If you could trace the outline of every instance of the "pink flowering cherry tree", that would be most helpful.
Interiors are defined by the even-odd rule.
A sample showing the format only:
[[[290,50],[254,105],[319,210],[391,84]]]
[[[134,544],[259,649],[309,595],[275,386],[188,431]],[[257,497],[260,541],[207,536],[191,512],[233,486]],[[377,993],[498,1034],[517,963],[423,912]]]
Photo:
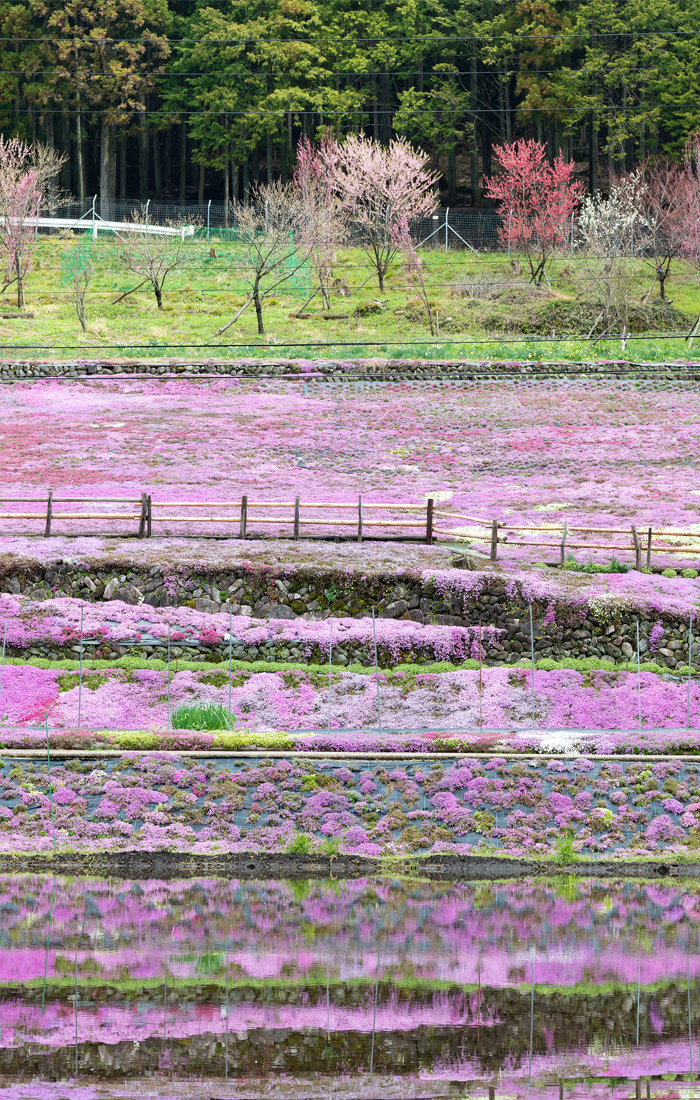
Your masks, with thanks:
[[[54,181],[65,158],[42,146],[30,147],[17,138],[7,139],[0,137],[0,248],[5,266],[5,272],[2,290],[17,282],[17,308],[23,308],[26,275],[30,269],[35,233],[31,220],[37,216],[42,194],[55,188]]]
[[[360,243],[376,272],[380,291],[383,292],[386,274],[399,248],[395,234],[402,221],[429,215],[436,207],[435,183],[438,177],[428,169],[428,155],[416,150],[405,139],[397,139],[385,147],[361,134],[349,136],[342,144],[331,140],[320,147],[319,155],[344,221],[357,231]]]
[[[574,163],[566,164],[560,154],[549,166],[544,145],[534,140],[522,139],[493,150],[493,154],[500,167],[500,173],[486,181],[486,192],[489,197],[499,202],[503,223],[500,233],[502,241],[524,253],[530,269],[531,281],[538,286],[546,276],[546,266],[551,256],[565,245],[571,231],[571,218],[584,191],[583,185],[573,179]]]

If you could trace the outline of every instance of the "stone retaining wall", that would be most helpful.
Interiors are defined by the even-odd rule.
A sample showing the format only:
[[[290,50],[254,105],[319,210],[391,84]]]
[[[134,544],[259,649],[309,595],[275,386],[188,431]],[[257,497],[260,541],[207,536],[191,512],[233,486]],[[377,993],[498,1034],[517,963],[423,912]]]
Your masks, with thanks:
[[[22,379],[64,377],[72,379],[93,376],[215,376],[224,375],[248,378],[283,378],[310,381],[327,379],[333,381],[472,380],[521,377],[541,378],[567,376],[599,377],[664,381],[673,380],[700,381],[700,363],[632,363],[628,361],[595,362],[541,361],[507,362],[448,360],[357,359],[352,360],[233,359],[200,361],[155,358],[148,360],[121,362],[98,360],[17,360],[0,362],[0,382]]]
[[[260,619],[292,620],[298,617],[317,621],[331,616],[364,618],[374,606],[379,617],[448,627],[493,626],[499,633],[482,638],[488,664],[514,664],[532,654],[528,604],[499,574],[483,574],[472,595],[462,595],[456,581],[452,591],[438,592],[434,584],[409,576],[384,575],[362,576],[312,570],[281,574],[242,566],[226,573],[204,573],[184,570],[168,573],[156,565],[147,571],[94,570],[65,559],[47,566],[35,561],[20,572],[9,566],[2,580],[3,591],[40,600],[69,595],[91,601],[115,600],[132,606],[142,603],[155,607],[187,606],[206,613],[242,615]],[[596,609],[562,603],[551,609],[533,604],[535,658],[602,658],[624,663],[636,657],[636,628],[639,621],[641,657],[671,669],[688,667],[688,623],[664,613],[650,615],[645,609],[621,611],[602,621]],[[31,647],[30,655],[55,659],[75,656],[75,645],[64,648],[41,644]],[[236,659],[260,660],[279,648],[276,643],[250,648],[238,643]],[[338,647],[338,656],[348,661],[369,662],[363,649],[345,644]],[[125,655],[131,647],[107,642],[100,651],[107,658]],[[199,647],[200,656],[228,657],[228,642],[216,647]],[[147,655],[164,656],[164,645],[142,646]],[[693,642],[693,666],[700,670],[700,639]],[[291,645],[276,655],[278,660],[297,659]],[[655,623],[662,622],[663,636],[651,638]],[[318,651],[306,659],[314,662],[328,659]],[[417,660],[435,660],[432,655],[418,655]],[[27,650],[7,651],[11,655],[22,656]],[[196,646],[176,654],[197,653]],[[384,666],[391,663],[387,655],[380,660]]]

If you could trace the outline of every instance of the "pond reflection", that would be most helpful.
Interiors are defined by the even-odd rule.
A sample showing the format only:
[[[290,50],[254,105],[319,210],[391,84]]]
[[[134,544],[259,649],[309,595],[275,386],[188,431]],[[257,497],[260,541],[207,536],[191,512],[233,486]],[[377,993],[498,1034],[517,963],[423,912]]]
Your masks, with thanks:
[[[700,1019],[700,885],[556,880],[498,883],[435,883],[406,879],[335,881],[131,880],[0,875],[0,1096],[45,1100],[52,1097],[205,1096],[348,1097],[522,1096],[693,1096],[700,1058],[697,1036]]]

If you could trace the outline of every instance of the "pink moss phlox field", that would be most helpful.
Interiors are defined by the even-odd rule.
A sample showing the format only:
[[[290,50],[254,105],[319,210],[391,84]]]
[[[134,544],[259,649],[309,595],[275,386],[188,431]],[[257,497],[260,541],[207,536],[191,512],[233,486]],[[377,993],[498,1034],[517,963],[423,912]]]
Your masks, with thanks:
[[[132,380],[121,378],[71,385],[50,380],[6,386],[3,483],[16,493],[80,490],[87,496],[139,494],[148,490],[163,500],[232,500],[247,492],[250,499],[320,501],[356,501],[360,491],[368,501],[384,499],[420,503],[439,492],[441,504],[477,517],[542,524],[566,518],[570,526],[692,526],[698,521],[696,462],[700,416],[698,391],[665,380],[663,388],[620,381],[480,382],[458,388],[415,387],[405,384],[319,388],[288,383],[229,380]],[[544,553],[506,544],[500,553],[509,560],[538,560]],[[56,532],[83,533],[85,522],[56,521]],[[610,551],[582,551],[581,555],[609,559]],[[198,531],[195,520],[174,532]],[[464,521],[440,520],[450,529]],[[118,468],[119,494],[113,493]]]
[[[28,761],[4,761],[0,778],[0,852],[50,852],[54,833],[60,851],[165,851],[201,854],[286,851],[301,831],[312,851],[331,853],[341,851],[367,856],[433,852],[499,851],[507,855],[552,856],[560,839],[570,834],[574,850],[584,854],[637,855],[687,852],[700,842],[700,765],[677,760],[619,763],[586,758],[529,760],[485,758],[401,761],[290,759],[200,759],[159,752],[144,755],[130,754],[77,765],[53,760],[50,784],[47,767]]]
[[[4,594],[0,598],[0,638],[7,626],[7,644],[17,648],[27,648],[39,642],[59,646],[74,646],[80,639],[81,611],[83,618],[83,640],[94,642],[143,642],[146,634],[162,643],[178,635],[177,641],[212,646],[228,643],[228,615],[213,617],[185,606],[174,608],[154,608],[144,604],[132,607],[118,601],[95,604],[70,598],[55,599],[37,603]],[[267,621],[237,615],[230,617],[233,643],[253,646],[269,642],[297,645],[306,657],[316,649],[327,658],[332,644],[350,643],[363,649],[368,656],[374,654],[374,630],[370,619],[333,619],[333,641],[329,621],[311,621],[301,618],[289,621]],[[409,621],[377,619],[375,626],[377,646],[385,657],[396,663],[402,655],[418,650],[437,660],[461,661],[470,657],[476,628],[426,626]],[[485,627],[481,632],[484,640],[497,637],[499,632],[495,627]]]
[[[374,673],[332,670],[330,681],[330,731],[328,673],[309,668],[252,671],[240,666],[233,671],[230,688],[227,667],[204,665],[200,671],[178,671],[173,660],[168,694],[168,671],[148,668],[91,670],[86,663],[81,687],[78,672],[24,665],[5,666],[0,699],[0,744],[15,744],[20,731],[43,726],[46,717],[51,731],[75,730],[79,723],[84,730],[149,730],[166,733],[173,708],[189,702],[214,703],[228,709],[230,697],[233,727],[238,731],[329,731],[349,750],[361,730],[377,731],[379,721],[378,696],[383,730],[401,730],[420,739],[428,731],[449,736],[453,731],[468,730],[476,737],[500,730],[505,738],[555,752],[592,744],[594,752],[623,751],[621,746],[636,744],[644,751],[676,744],[697,746],[697,731],[700,727],[700,683],[677,680],[644,671],[640,676],[622,671],[535,670],[535,738],[532,728],[532,673],[525,668],[501,667],[435,672],[379,672],[379,684]],[[584,739],[567,731],[588,731]],[[641,709],[641,730],[636,733]]]

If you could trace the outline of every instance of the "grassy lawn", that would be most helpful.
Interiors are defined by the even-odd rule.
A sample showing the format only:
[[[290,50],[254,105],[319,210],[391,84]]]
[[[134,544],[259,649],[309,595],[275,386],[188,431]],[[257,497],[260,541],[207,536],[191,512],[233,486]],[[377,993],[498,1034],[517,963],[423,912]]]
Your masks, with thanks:
[[[319,295],[303,309],[304,318],[295,318],[314,288],[312,275],[284,285],[265,305],[265,337],[259,337],[252,307],[222,337],[215,334],[246,301],[246,290],[237,261],[236,245],[212,235],[210,239],[187,242],[188,264],[168,277],[164,290],[164,309],[158,312],[153,294],[146,286],[114,305],[114,300],[141,280],[119,266],[115,239],[101,238],[90,249],[95,271],[86,296],[87,333],[82,332],[61,275],[61,255],[76,245],[49,237],[38,241],[35,266],[27,282],[26,308],[34,317],[0,320],[0,339],[3,355],[33,357],[47,353],[123,355],[281,355],[304,358],[368,356],[487,359],[620,358],[620,339],[595,341],[563,339],[590,331],[600,310],[590,294],[584,259],[560,257],[550,263],[549,284],[536,289],[529,282],[525,260],[500,254],[475,255],[461,251],[421,250],[431,307],[439,322],[439,335],[431,336],[428,320],[400,262],[393,264],[382,293],[361,249],[338,251],[330,319],[324,318]],[[664,332],[688,332],[700,309],[700,287],[689,266],[676,261],[668,285],[668,306],[661,303],[655,286],[646,304],[640,304],[654,280],[652,267],[640,260],[629,261],[632,338],[622,356],[636,360],[689,359],[692,355],[685,340],[655,335]],[[4,308],[12,313],[12,287],[6,293]],[[700,358],[700,339],[691,351]]]

